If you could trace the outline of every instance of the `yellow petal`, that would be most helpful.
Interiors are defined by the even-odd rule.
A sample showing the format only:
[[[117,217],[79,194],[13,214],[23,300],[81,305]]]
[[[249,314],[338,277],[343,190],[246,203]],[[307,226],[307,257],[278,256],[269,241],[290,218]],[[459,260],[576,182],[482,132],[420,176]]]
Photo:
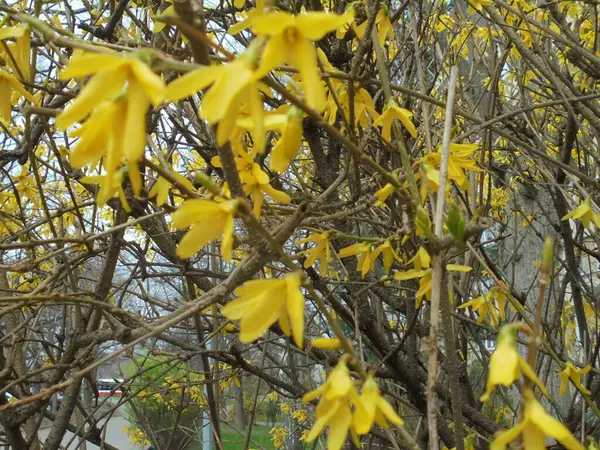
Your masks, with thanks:
[[[165,100],[166,92],[166,87],[160,76],[156,74],[145,64],[139,60],[135,59],[130,62],[131,69],[136,81],[141,87],[154,106],[158,105]]]
[[[302,121],[294,116],[289,116],[288,123],[280,139],[272,150],[271,154],[270,169],[279,173],[284,173],[291,161],[297,153],[302,141]]]
[[[273,36],[283,34],[286,28],[295,24],[296,18],[291,14],[283,12],[270,12],[254,18],[252,25],[252,29],[256,34],[261,35]]]
[[[285,281],[282,279],[255,279],[245,283],[241,286],[235,289],[235,294],[238,296],[257,296],[263,293],[263,291],[269,291],[276,290],[281,288],[285,285]]]
[[[282,191],[277,190],[268,184],[264,184],[266,185],[261,185],[261,189],[268,195],[282,204],[289,204],[291,201],[291,197],[286,193]]]
[[[556,419],[547,413],[542,405],[538,401],[533,398],[527,399],[526,414],[527,418],[541,431],[545,434],[555,439],[568,449],[571,450],[583,450],[586,448],[576,440],[566,426],[561,423]],[[544,440],[542,444],[546,444]]]
[[[89,164],[95,164],[105,155],[107,148],[105,130],[110,127],[113,117],[117,112],[117,106],[111,103],[104,105],[96,110],[90,118],[82,127],[77,130],[80,138],[71,154],[70,163],[73,168],[77,169]]]
[[[227,303],[222,309],[221,312],[228,320],[240,320],[249,309],[253,306],[256,301],[255,297],[241,297]]]
[[[497,434],[494,440],[490,445],[490,450],[505,450],[508,444],[518,437],[525,427],[525,423],[521,422],[512,428],[508,430],[501,432]]]
[[[166,99],[170,101],[174,101],[182,99],[194,94],[210,85],[221,76],[224,70],[224,66],[210,66],[190,72],[176,79],[167,86],[166,93]]]
[[[468,272],[472,270],[473,270],[472,267],[464,265],[451,264],[447,264],[445,268],[449,271]]]
[[[342,15],[331,14],[324,12],[310,12],[296,16],[296,21],[295,25],[305,38],[315,41],[319,40],[329,33],[335,31],[353,19],[353,14],[349,12]]]
[[[342,448],[347,436],[351,421],[351,413],[347,402],[341,404],[335,414],[331,418],[329,422],[329,429],[327,442],[329,450],[339,450]]]
[[[130,82],[127,93],[127,106],[125,122],[124,135],[125,143],[124,147],[126,159],[131,162],[138,162],[143,156],[146,144],[146,116],[149,106],[149,102],[144,91],[141,86],[134,82]]]
[[[280,315],[284,300],[282,296],[273,297],[266,292],[257,298],[256,302],[251,309],[249,309],[240,322],[240,330],[239,338],[242,343],[249,343],[254,341],[260,337],[276,322]]]
[[[395,107],[396,112],[396,116],[414,139],[417,135],[417,131],[412,121],[413,113],[403,108]]]
[[[133,192],[135,196],[139,196],[141,192],[142,180],[139,168],[136,162],[129,162],[127,165],[128,169],[128,173]]]
[[[198,221],[204,221],[219,222],[222,230],[224,226],[222,206],[218,203],[213,201],[201,199],[192,199],[184,202],[173,215],[172,224],[174,228],[185,228]]]
[[[431,269],[423,270],[412,270],[412,269],[405,272],[398,272],[394,274],[394,278],[397,280],[401,281],[414,279],[416,278],[420,278],[427,274],[430,270]]]
[[[317,54],[313,43],[307,40],[302,39],[297,42],[293,49],[293,63],[298,69],[302,78],[302,85],[305,92],[306,100],[308,106],[321,113],[326,107],[326,92],[321,77],[320,71],[317,65]]]
[[[404,423],[402,419],[398,415],[392,406],[383,397],[379,397],[377,407],[383,414],[388,421],[396,425],[401,425]]]
[[[4,82],[2,78],[0,78],[0,119],[3,119],[8,122],[11,118],[12,107],[11,106],[11,99],[12,89],[9,84]]]
[[[320,434],[333,416],[335,416],[338,410],[341,406],[340,400],[333,401],[329,401],[321,400],[317,409],[317,410],[321,409],[324,410],[322,414],[318,414],[317,419],[315,422],[306,439],[306,442],[313,442]]]
[[[295,273],[285,277],[287,284],[287,308],[292,328],[295,343],[299,348],[303,349],[304,314],[304,297],[300,289],[301,283],[301,278],[299,274]]]
[[[307,393],[303,395],[302,400],[304,402],[310,402],[320,396],[326,391],[327,387],[324,383],[316,389]]]
[[[184,236],[178,245],[176,253],[179,258],[184,259],[189,258],[210,242],[219,238],[223,231],[222,224],[217,221],[207,221],[192,227]]]
[[[0,30],[0,40],[3,40],[13,38],[21,37],[24,33],[28,31],[26,27],[22,26],[15,26],[13,27],[1,27]]]
[[[90,53],[78,57],[72,58],[66,68],[59,72],[59,79],[64,80],[72,78],[79,78],[98,72],[119,69],[124,65],[128,63],[128,60],[118,55],[101,53]]]
[[[361,242],[362,243],[356,243],[342,249],[338,252],[338,257],[343,258],[356,255],[363,252],[367,251],[370,247],[369,245]]]
[[[69,108],[65,110],[57,117],[55,122],[58,129],[63,130],[74,123],[80,121],[90,114],[92,110],[106,100],[112,99],[120,93],[126,80],[126,72],[116,69],[100,72],[93,76],[73,102]]]
[[[262,55],[260,64],[257,70],[257,77],[266,75],[270,71],[277,67],[282,66],[285,62],[288,49],[284,35],[280,35],[270,38],[265,47]]]
[[[0,84],[7,84],[20,94],[20,95],[24,97],[30,102],[36,104],[37,102],[33,95],[26,90],[20,81],[6,72],[0,70]],[[8,98],[10,101],[10,96]]]
[[[541,380],[537,376],[534,371],[531,367],[523,358],[519,356],[519,360],[520,368],[524,375],[532,381],[540,390],[546,397],[551,398],[545,386]]]
[[[231,262],[234,237],[233,238],[234,224],[234,220],[232,215],[227,215],[225,221],[225,225],[223,231],[223,237],[221,245],[221,255],[226,262]]]
[[[316,338],[311,341],[311,346],[315,348],[326,350],[336,350],[341,349],[342,345],[341,341],[337,338]]]
[[[243,90],[252,79],[254,74],[246,59],[239,58],[233,62],[226,65],[219,75],[214,84],[205,94],[202,103],[202,114],[210,124],[215,123],[223,119],[229,110],[236,109],[234,117],[237,116],[237,107],[242,99],[240,96]],[[233,128],[235,125],[235,118],[232,123],[227,125]]]

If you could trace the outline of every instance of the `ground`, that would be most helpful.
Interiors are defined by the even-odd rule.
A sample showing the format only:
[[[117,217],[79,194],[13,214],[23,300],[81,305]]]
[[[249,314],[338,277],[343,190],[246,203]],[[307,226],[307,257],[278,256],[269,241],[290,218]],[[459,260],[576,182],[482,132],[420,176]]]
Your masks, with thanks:
[[[124,429],[129,423],[124,417],[113,417],[110,421],[108,426],[106,442],[121,450],[141,450],[141,447],[132,445]],[[248,448],[255,449],[262,448],[266,450],[275,450],[269,432],[272,427],[263,425],[256,425],[253,428],[252,439]],[[222,435],[224,450],[242,450],[245,436],[238,433],[223,423],[222,430]],[[42,428],[39,433],[42,443],[49,434],[50,428]],[[71,432],[67,432],[61,445],[66,446],[73,436]],[[79,440],[74,440],[67,449],[72,450],[78,448]],[[87,443],[87,450],[98,450],[97,446]],[[192,450],[202,450],[200,445],[197,449],[189,449]]]
[[[120,450],[141,450],[141,447],[132,445],[124,429],[129,423],[124,417],[113,417],[109,422],[105,441]],[[42,442],[45,440],[49,433],[50,428],[42,428],[39,433],[39,436]],[[73,434],[67,431],[61,445],[66,446],[73,436]],[[79,448],[79,441],[77,438],[69,445],[68,450],[73,450]],[[88,442],[87,445],[87,450],[96,450],[100,448]]]
[[[260,448],[259,445],[266,450],[275,450],[269,432],[271,427],[260,425],[254,425],[252,433],[252,440],[249,445],[249,448]],[[225,425],[222,428],[222,435],[224,450],[242,450],[245,436],[241,435]]]

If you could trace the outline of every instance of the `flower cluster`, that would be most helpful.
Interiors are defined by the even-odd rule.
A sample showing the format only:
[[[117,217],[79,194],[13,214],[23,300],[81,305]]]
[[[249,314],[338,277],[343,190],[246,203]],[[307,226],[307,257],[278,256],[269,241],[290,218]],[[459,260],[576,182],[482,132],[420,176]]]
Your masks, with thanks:
[[[239,339],[244,343],[253,342],[264,334],[276,321],[288,337],[291,333],[298,348],[303,348],[304,318],[304,297],[301,290],[302,276],[298,273],[290,273],[279,279],[261,279],[251,280],[235,290],[238,298],[228,303],[222,310],[222,314],[230,320],[240,320],[240,330]]]
[[[304,395],[303,401],[308,402],[320,397],[316,410],[316,420],[306,439],[307,442],[312,442],[321,434],[325,427],[329,427],[327,442],[327,448],[331,450],[341,450],[349,431],[354,441],[356,446],[360,448],[360,441],[359,436],[366,434],[370,431],[374,423],[385,428],[389,427],[389,423],[402,426],[403,422],[388,401],[381,395],[380,390],[372,374],[368,375],[362,386],[361,394],[359,396],[344,358],[342,358],[331,373],[326,382],[315,390]]]

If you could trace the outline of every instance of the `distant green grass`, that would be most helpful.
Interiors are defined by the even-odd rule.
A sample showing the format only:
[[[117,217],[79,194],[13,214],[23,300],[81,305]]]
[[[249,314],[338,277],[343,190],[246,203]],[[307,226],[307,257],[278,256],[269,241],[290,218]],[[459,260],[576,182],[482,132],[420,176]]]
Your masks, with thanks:
[[[221,434],[223,442],[223,446],[224,450],[242,450],[244,442],[244,437],[226,425],[222,425]],[[254,425],[252,429],[252,440],[268,450],[275,450],[269,432],[271,428],[263,425]],[[248,448],[261,448],[251,441]]]

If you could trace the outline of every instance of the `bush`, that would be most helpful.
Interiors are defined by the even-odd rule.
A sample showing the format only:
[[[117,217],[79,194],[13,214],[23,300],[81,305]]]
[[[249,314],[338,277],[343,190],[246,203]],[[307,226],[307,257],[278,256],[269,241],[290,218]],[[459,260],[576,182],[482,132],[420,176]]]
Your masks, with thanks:
[[[126,407],[126,417],[136,427],[129,433],[137,443],[144,443],[140,433],[156,448],[173,450],[187,448],[190,443],[196,439],[201,423],[203,412],[208,406],[204,395],[203,376],[190,371],[186,364],[179,364],[173,365],[171,361],[163,357],[148,356],[135,360],[135,368],[130,375],[132,379],[127,388],[128,395],[135,395]]]

